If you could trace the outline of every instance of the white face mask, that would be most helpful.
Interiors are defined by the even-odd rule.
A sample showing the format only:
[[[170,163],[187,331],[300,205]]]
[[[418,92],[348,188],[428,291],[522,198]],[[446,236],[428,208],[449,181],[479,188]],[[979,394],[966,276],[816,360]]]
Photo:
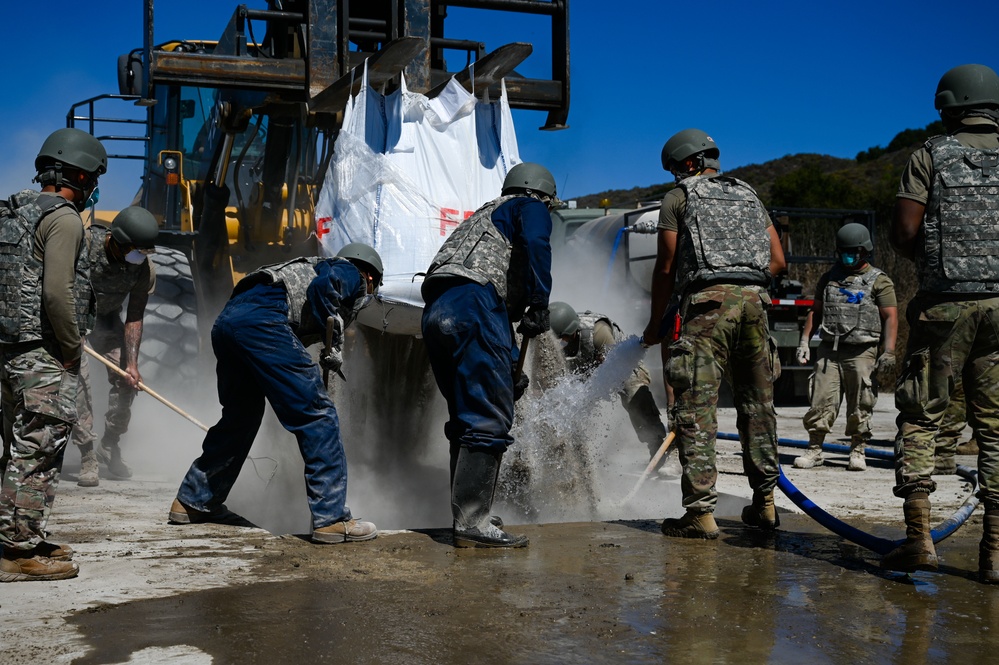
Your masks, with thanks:
[[[135,265],[141,265],[146,259],[146,254],[136,248],[126,254],[124,258],[126,262]]]

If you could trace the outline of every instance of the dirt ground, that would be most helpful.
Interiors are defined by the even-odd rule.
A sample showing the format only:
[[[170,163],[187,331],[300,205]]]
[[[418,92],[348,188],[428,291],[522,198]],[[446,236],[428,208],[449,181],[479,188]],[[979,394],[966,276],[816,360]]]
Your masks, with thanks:
[[[890,576],[878,571],[876,555],[835,537],[804,516],[784,495],[777,495],[784,522],[777,537],[764,538],[743,527],[736,516],[750,496],[736,442],[719,441],[721,540],[695,543],[662,538],[656,519],[680,513],[678,480],[648,479],[632,501],[600,521],[534,524],[512,528],[532,537],[527,551],[455,550],[442,523],[412,530],[384,530],[373,542],[334,546],[311,545],[302,533],[272,533],[248,523],[169,526],[165,516],[178,482],[160,478],[156,468],[138,468],[132,481],[103,480],[99,489],[83,489],[74,484],[78,463],[69,453],[50,528],[55,541],[73,544],[82,573],[74,580],[0,585],[0,660],[5,663],[200,663],[291,662],[296,658],[336,662],[655,662],[678,655],[717,662],[771,661],[882,662],[921,653],[916,662],[946,662],[958,654],[981,654],[965,640],[981,627],[973,618],[962,623],[958,615],[981,617],[983,630],[999,630],[999,595],[972,580],[981,511],[941,549],[949,575]],[[845,456],[834,456],[821,470],[796,470],[789,464],[800,449],[785,447],[781,451],[786,476],[825,510],[863,529],[890,538],[901,538],[900,500],[891,495],[891,464],[874,461],[864,474],[845,471]],[[934,496],[934,521],[949,515],[968,496],[968,483],[946,476]],[[801,440],[803,407],[779,408],[780,436]],[[889,397],[876,412],[875,442],[887,446],[895,430]],[[639,459],[622,471],[625,489],[637,482],[643,467]],[[734,433],[734,409],[722,409],[720,430]],[[847,642],[861,635],[861,654],[829,637],[831,632]]]

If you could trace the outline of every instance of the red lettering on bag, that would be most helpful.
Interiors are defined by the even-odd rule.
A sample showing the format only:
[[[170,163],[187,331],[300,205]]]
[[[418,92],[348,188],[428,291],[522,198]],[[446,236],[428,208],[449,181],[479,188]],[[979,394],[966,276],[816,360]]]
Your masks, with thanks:
[[[440,208],[440,236],[444,237],[463,220],[467,219],[472,215],[474,211],[466,211],[460,212],[456,209],[444,208]]]
[[[321,217],[316,219],[316,231],[317,237],[321,239],[324,235],[330,232],[330,224],[332,220],[332,217]]]

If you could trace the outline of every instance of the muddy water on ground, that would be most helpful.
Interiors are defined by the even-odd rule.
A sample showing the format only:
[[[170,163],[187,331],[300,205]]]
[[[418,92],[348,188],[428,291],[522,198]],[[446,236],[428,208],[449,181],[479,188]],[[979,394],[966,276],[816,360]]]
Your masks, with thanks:
[[[369,543],[316,548],[291,537],[261,556],[261,565],[293,569],[298,581],[254,584],[251,572],[235,586],[81,612],[70,619],[93,649],[76,663],[152,662],[278,663],[311,662],[452,663],[733,662],[928,663],[994,663],[999,641],[999,588],[976,583],[969,575],[976,568],[980,518],[940,546],[941,573],[909,576],[881,573],[874,556],[816,528],[806,517],[787,515],[780,534],[768,537],[721,518],[722,537],[715,542],[664,539],[654,521],[536,525],[512,528],[532,537],[529,549],[516,551],[454,550],[446,529],[389,534]]]

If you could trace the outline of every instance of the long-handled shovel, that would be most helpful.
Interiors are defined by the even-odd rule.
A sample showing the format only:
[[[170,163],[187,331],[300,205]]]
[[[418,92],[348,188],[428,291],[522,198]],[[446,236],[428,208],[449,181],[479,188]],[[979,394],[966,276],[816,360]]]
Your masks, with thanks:
[[[634,487],[626,497],[617,504],[622,506],[628,503],[636,494],[650,473],[654,470],[661,459],[666,453],[672,445],[675,438],[675,431],[670,431],[663,441],[660,447],[647,466]]]
[[[204,424],[160,395],[149,388],[140,381],[138,384],[139,389],[148,394],[193,423],[203,430],[207,432],[209,428]],[[101,354],[92,349],[89,345],[85,345],[86,352],[98,360],[110,369],[122,376],[127,378],[129,375],[117,365],[110,361]]]

